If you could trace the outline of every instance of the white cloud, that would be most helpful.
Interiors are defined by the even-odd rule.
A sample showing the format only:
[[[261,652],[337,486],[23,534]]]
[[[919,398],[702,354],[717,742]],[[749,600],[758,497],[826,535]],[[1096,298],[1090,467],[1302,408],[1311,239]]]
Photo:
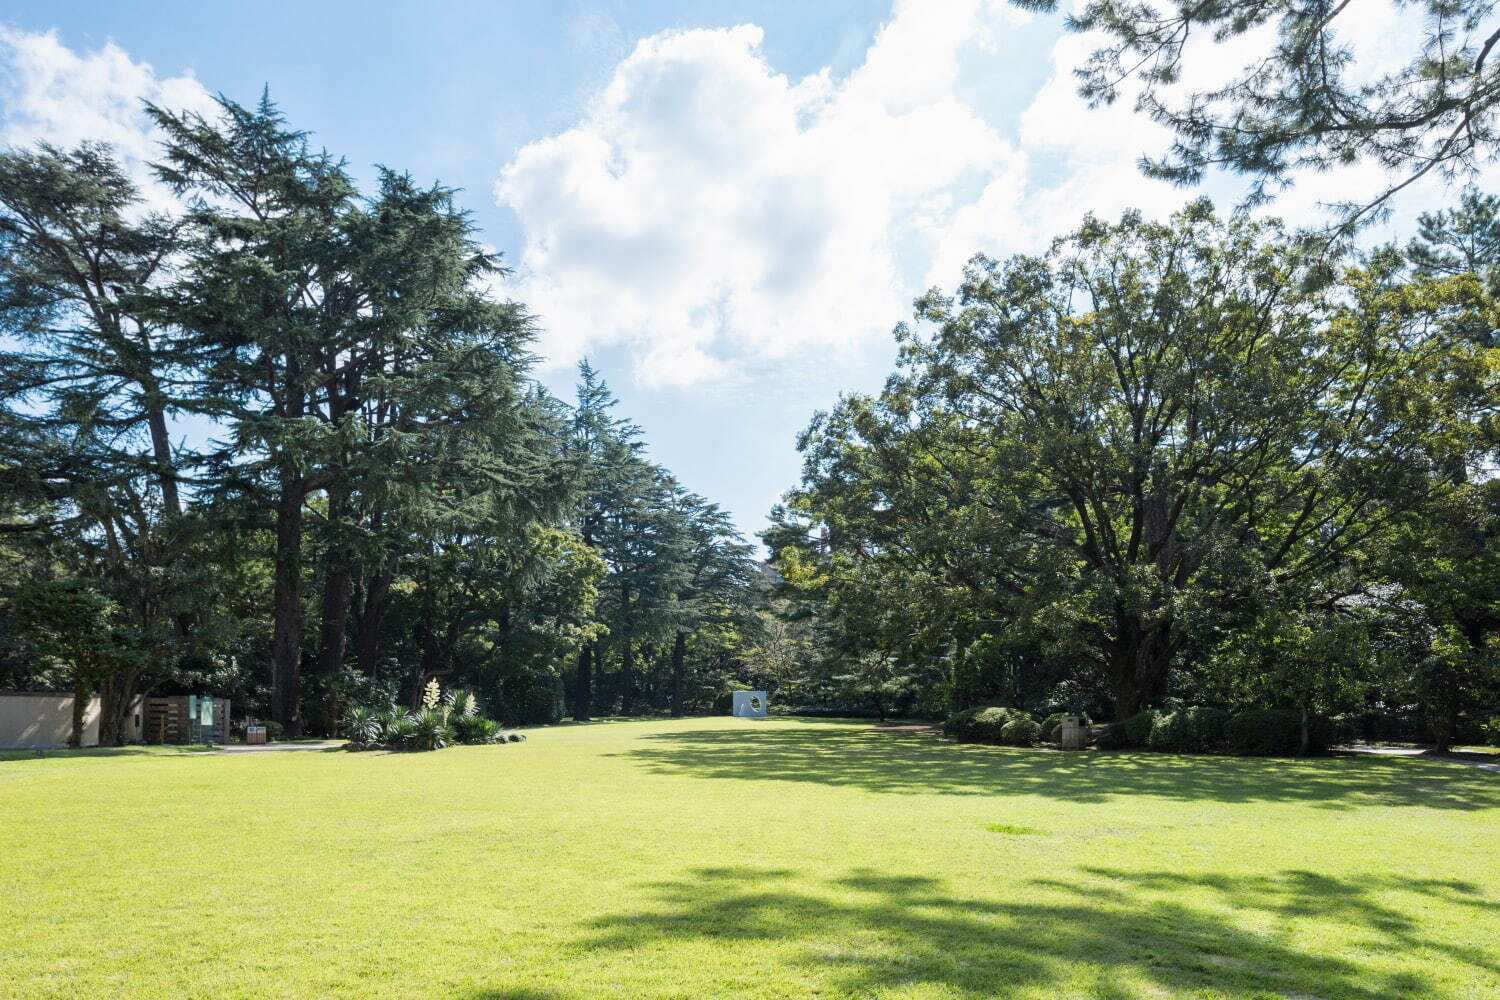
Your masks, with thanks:
[[[168,108],[206,110],[213,105],[210,96],[192,75],[158,77],[150,65],[133,59],[112,42],[93,52],[78,54],[61,43],[54,32],[31,33],[0,27],[0,144],[25,146],[42,140],[67,149],[85,140],[109,142],[115,148],[129,174],[141,185],[148,201],[158,207],[169,207],[172,197],[151,179],[148,163],[158,154],[152,128],[141,107],[146,99]]]
[[[884,339],[921,287],[954,284],[969,256],[1039,250],[1090,212],[1109,218],[1130,207],[1161,217],[1204,192],[1226,207],[1244,194],[1244,180],[1221,175],[1190,191],[1141,176],[1136,161],[1167,149],[1171,135],[1132,108],[1131,94],[1110,107],[1088,108],[1073,73],[1101,39],[1064,33],[1051,46],[1049,76],[1025,107],[982,112],[962,95],[997,89],[1021,58],[1014,31],[1024,17],[1008,4],[970,0],[898,0],[891,18],[853,72],[838,80],[827,71],[793,81],[766,64],[757,27],[663,33],[640,41],[574,128],[524,147],[501,173],[496,197],[514,210],[526,235],[518,277],[509,289],[540,315],[546,331],[539,349],[557,366],[602,346],[624,347],[643,382],[683,384],[737,374],[749,365],[817,361]],[[1420,36],[1420,12],[1384,0],[1350,20],[1349,41],[1361,55],[1351,79],[1403,62]],[[1323,203],[1377,194],[1389,178],[1367,164],[1303,177],[1266,210],[1299,225],[1324,220]],[[1180,88],[1208,89],[1250,64],[1272,39],[1265,29],[1228,42],[1195,41]],[[1452,196],[1435,177],[1402,195],[1400,219]]]
[[[954,92],[963,54],[994,43],[978,26],[1010,24],[1016,15],[1003,5],[949,0],[901,6],[873,43],[862,66],[840,81],[823,72],[794,82],[770,67],[760,51],[761,31],[755,26],[665,33],[640,41],[576,127],[523,148],[501,174],[496,196],[516,212],[527,236],[514,293],[541,315],[546,332],[540,351],[559,366],[600,345],[627,344],[644,382],[681,384],[730,375],[743,363],[820,359],[881,337],[906,313],[937,233],[955,212],[960,189],[1006,172],[1019,153]]]

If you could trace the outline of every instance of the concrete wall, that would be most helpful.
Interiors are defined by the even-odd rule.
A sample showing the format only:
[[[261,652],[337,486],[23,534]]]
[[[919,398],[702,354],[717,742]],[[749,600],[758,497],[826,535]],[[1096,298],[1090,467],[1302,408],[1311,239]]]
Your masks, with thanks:
[[[0,693],[0,749],[54,748],[66,746],[72,729],[73,696],[69,694],[20,692],[16,693]],[[93,697],[84,711],[83,746],[98,746],[100,700]]]

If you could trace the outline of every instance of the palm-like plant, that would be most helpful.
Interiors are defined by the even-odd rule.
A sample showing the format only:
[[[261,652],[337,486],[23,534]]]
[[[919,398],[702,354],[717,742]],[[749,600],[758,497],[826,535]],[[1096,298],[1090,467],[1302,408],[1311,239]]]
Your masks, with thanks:
[[[393,713],[387,717],[382,726],[381,742],[390,749],[402,749],[414,746],[416,739],[416,723],[414,718],[403,713]]]
[[[412,745],[418,750],[435,750],[447,746],[453,739],[446,712],[440,709],[433,708],[420,711],[412,717]]]
[[[343,729],[348,738],[359,743],[374,743],[379,739],[383,727],[379,716],[374,709],[363,706],[353,706],[346,713],[343,720]]]
[[[453,716],[458,717],[473,717],[479,715],[479,707],[477,699],[473,693],[457,688],[449,690],[445,700]]]

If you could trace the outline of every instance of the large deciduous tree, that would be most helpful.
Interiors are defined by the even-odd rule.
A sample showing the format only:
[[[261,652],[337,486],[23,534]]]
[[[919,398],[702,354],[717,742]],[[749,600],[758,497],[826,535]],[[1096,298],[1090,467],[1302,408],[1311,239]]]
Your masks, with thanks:
[[[971,593],[990,631],[1030,637],[1087,665],[1106,682],[1120,718],[1158,701],[1184,652],[1209,648],[1219,631],[1332,569],[1389,528],[1397,514],[1424,497],[1473,443],[1464,414],[1483,359],[1435,335],[1448,319],[1471,308],[1475,284],[1467,278],[1406,283],[1399,255],[1381,254],[1368,266],[1335,273],[1270,222],[1220,218],[1199,202],[1161,224],[1128,213],[1116,224],[1091,219],[1039,257],[971,261],[956,298],[930,292],[917,307],[931,335],[903,328],[901,365],[878,398],[852,397],[816,420],[805,436],[806,472],[796,504],[828,525],[830,544],[857,574],[890,575],[879,566]]]

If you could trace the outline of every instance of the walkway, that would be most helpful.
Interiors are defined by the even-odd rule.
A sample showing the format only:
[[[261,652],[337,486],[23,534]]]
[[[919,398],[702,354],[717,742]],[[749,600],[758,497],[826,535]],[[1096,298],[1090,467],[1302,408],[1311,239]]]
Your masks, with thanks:
[[[1428,759],[1454,763],[1500,774],[1500,761],[1480,759],[1485,755],[1463,754],[1440,755],[1426,749],[1409,747],[1347,745],[1334,748],[1336,752],[1404,757],[1424,757]]]

